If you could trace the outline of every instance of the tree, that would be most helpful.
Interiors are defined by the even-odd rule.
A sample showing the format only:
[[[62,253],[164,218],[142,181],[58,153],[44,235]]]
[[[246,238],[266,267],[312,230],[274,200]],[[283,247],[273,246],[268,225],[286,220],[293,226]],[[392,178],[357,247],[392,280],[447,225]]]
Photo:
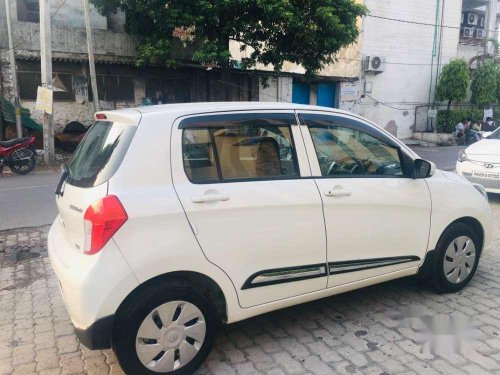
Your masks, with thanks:
[[[175,50],[180,40],[194,49],[193,59],[199,63],[228,69],[234,63],[229,48],[229,41],[233,40],[241,43],[241,50],[248,50],[248,57],[241,62],[244,68],[251,67],[259,63],[266,65],[272,64],[275,70],[280,71],[285,61],[301,64],[308,74],[314,74],[325,65],[335,61],[335,55],[341,48],[354,42],[358,38],[357,18],[367,13],[368,9],[352,0],[162,0],[90,0],[102,14],[109,14],[121,9],[126,15],[126,28],[127,32],[138,37],[140,45],[138,59],[138,64],[150,63],[176,66]]]
[[[497,63],[493,59],[489,59],[477,67],[476,71],[473,76],[471,87],[472,95],[471,99],[472,103],[476,104],[480,107],[491,105],[497,101]]]
[[[442,70],[436,92],[436,99],[439,101],[447,101],[446,128],[448,127],[450,109],[452,101],[460,101],[466,99],[469,80],[469,71],[467,62],[462,59],[452,59],[449,63],[444,66]]]

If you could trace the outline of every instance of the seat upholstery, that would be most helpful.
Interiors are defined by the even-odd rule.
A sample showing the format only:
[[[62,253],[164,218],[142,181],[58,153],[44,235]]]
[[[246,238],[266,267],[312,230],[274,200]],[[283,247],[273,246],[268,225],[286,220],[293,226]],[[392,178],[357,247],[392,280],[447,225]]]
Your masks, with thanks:
[[[3,147],[11,147],[18,144],[22,143],[28,140],[30,138],[28,137],[23,137],[25,138],[20,138],[7,141],[0,141],[0,146]]]
[[[259,178],[265,176],[270,177],[274,176],[276,177],[281,176],[281,165],[279,153],[279,146],[276,140],[270,137],[262,137],[259,142],[257,153],[256,162],[256,174]]]

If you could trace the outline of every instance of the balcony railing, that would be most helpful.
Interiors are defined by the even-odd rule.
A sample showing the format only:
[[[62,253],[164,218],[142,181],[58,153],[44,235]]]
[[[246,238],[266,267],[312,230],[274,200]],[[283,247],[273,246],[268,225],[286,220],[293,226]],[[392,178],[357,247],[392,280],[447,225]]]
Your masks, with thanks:
[[[460,44],[473,46],[477,46],[479,47],[484,46],[486,42],[486,38],[473,38],[460,36],[459,43]]]

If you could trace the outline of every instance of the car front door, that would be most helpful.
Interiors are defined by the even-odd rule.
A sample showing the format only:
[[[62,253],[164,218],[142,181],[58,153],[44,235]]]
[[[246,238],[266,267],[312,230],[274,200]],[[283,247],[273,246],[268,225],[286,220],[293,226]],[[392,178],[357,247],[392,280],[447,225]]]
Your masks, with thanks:
[[[425,256],[430,226],[431,205],[430,194],[425,180],[410,178],[411,160],[393,139],[374,126],[347,115],[306,112],[299,114],[301,126],[311,164],[311,169],[323,199],[328,243],[329,287],[338,286],[402,270],[419,264]]]
[[[175,187],[193,230],[207,259],[222,269],[231,279],[237,291],[241,306],[249,307],[327,288],[326,241],[321,199],[311,173],[295,114],[291,111],[275,111],[271,112],[243,112],[199,115],[180,119],[174,126],[172,136],[172,168]]]

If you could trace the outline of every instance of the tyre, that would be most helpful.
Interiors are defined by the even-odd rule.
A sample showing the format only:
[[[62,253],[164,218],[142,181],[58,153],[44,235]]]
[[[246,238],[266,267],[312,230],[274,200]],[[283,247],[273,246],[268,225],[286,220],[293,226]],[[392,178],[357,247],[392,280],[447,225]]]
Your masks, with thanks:
[[[429,282],[434,289],[441,293],[451,293],[456,292],[464,288],[470,281],[474,275],[477,269],[481,251],[481,244],[479,236],[470,226],[463,223],[456,223],[446,229],[439,241],[428,262],[423,267],[424,278]]]
[[[120,309],[116,317],[112,341],[114,351],[123,370],[128,374],[168,374],[177,375],[192,374],[206,359],[213,347],[219,323],[215,308],[210,302],[193,287],[181,282],[168,282],[142,291],[137,294]]]
[[[16,151],[12,154],[11,158],[16,161],[23,160],[28,160],[27,164],[22,166],[9,166],[10,170],[14,173],[21,175],[24,175],[30,172],[35,168],[36,164],[36,156],[32,149],[24,148],[26,149],[20,149]]]

